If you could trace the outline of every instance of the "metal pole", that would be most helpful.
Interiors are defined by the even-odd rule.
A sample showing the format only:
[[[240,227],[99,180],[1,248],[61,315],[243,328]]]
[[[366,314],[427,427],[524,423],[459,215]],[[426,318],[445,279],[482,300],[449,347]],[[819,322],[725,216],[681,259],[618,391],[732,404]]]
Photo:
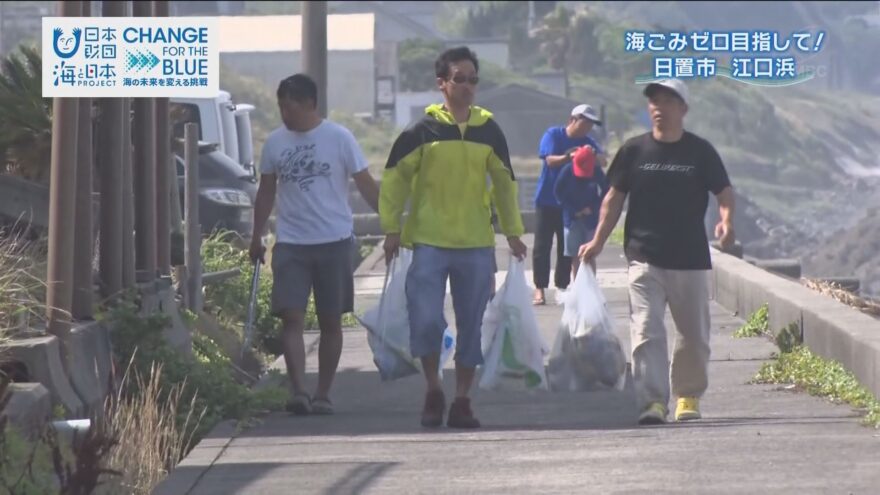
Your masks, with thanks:
[[[61,337],[66,336],[70,329],[70,312],[72,301],[74,234],[74,216],[76,183],[77,131],[79,102],[74,98],[53,98],[52,147],[51,152],[48,259],[47,276],[47,316],[49,333]],[[68,1],[59,3],[59,14],[63,17],[79,17],[82,11],[82,1]]]
[[[171,257],[170,237],[171,225],[169,218],[170,200],[168,174],[168,163],[171,159],[169,120],[169,98],[155,98],[156,111],[156,207],[157,245],[157,261],[159,274],[163,276],[170,275]],[[154,17],[168,17],[169,11],[169,5],[167,0],[153,1]]]
[[[133,174],[132,165],[132,131],[131,98],[124,98],[122,102],[123,106],[122,144],[123,148],[122,167],[122,197],[123,205],[122,260],[123,264],[122,273],[124,289],[133,288],[136,282],[135,271],[134,214]]]
[[[92,98],[79,98],[78,123],[78,138],[76,168],[76,178],[74,247],[72,316],[74,320],[92,319],[93,314],[92,302],[93,298],[93,265],[94,239],[92,201],[93,184],[92,113]],[[85,0],[82,4],[82,17],[90,17],[91,3]]]
[[[318,88],[318,111],[322,117],[327,117],[327,1],[308,1],[302,3],[302,60],[303,72],[307,74],[313,78]]]
[[[143,273],[138,275],[139,282],[149,282],[155,279],[157,269],[156,180],[155,117],[155,103],[153,98],[134,98],[134,160],[133,175],[134,179],[136,263],[137,270]],[[152,3],[147,1],[138,1],[133,4],[135,17],[152,17]]]
[[[201,232],[199,220],[199,170],[198,166],[199,154],[198,144],[199,128],[196,123],[187,123],[184,130],[185,142],[185,205],[186,227],[185,250],[187,281],[187,298],[190,310],[197,314],[202,310],[201,289],[202,285],[201,274],[201,258],[200,254]]]
[[[100,248],[99,273],[104,297],[115,296],[122,288],[122,245],[123,233],[122,228],[123,202],[122,198],[123,116],[123,98],[102,98],[100,104],[99,139],[100,145],[97,150],[98,156],[100,187]],[[125,3],[121,2],[107,1],[102,3],[102,13],[104,17],[125,17]]]

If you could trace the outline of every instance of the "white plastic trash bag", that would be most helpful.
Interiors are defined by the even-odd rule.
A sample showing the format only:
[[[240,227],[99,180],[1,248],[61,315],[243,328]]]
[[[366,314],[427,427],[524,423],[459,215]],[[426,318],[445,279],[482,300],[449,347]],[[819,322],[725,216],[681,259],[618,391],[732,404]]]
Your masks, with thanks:
[[[382,381],[389,381],[421,373],[422,368],[419,360],[412,357],[410,349],[410,329],[406,298],[406,275],[412,260],[412,251],[401,247],[399,256],[395,257],[387,269],[379,304],[368,310],[357,320],[368,330],[368,343],[373,353],[373,360],[378,370]],[[442,368],[455,346],[455,335],[447,328],[444,332],[441,349],[440,374],[442,378]]]
[[[622,389],[625,380],[626,358],[619,340],[614,332],[613,321],[606,307],[606,302],[595,276],[589,266],[585,264],[580,267],[572,287],[562,297],[564,311],[550,357],[548,371],[551,389],[563,391],[578,391],[608,388]]]
[[[482,348],[484,359],[479,387],[485,389],[515,388],[535,390],[539,389],[548,390],[548,385],[544,363],[544,358],[548,350],[539,332],[537,321],[531,303],[531,290],[526,280],[523,262],[511,257],[509,268],[505,281],[487,306],[482,323]]]

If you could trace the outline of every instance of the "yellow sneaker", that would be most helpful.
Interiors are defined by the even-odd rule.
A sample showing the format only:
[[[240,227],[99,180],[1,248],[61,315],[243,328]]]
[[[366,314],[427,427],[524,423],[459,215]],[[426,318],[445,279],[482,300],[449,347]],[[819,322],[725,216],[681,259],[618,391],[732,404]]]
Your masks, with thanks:
[[[657,401],[649,405],[641,414],[638,421],[640,425],[653,425],[666,423],[667,410],[665,406]]]
[[[702,418],[699,408],[699,398],[682,397],[678,399],[675,415],[676,421],[684,421],[698,419]]]

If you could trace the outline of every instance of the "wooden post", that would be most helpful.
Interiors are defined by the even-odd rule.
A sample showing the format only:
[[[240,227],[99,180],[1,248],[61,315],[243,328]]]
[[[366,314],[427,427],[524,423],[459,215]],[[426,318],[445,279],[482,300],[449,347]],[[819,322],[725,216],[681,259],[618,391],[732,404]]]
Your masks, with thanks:
[[[132,129],[131,98],[123,98],[122,103],[123,108],[122,131],[122,145],[123,149],[122,164],[122,193],[123,209],[122,250],[122,267],[123,287],[127,289],[134,288],[136,282],[135,275],[134,209],[132,157]]]
[[[136,245],[135,254],[137,270],[142,272],[144,278],[138,281],[148,282],[155,279],[157,270],[156,178],[155,119],[155,103],[153,98],[134,98],[134,165],[133,169],[135,205],[135,239]],[[133,4],[135,17],[152,17],[152,3],[147,1],[138,1]]]
[[[201,230],[199,220],[199,170],[198,166],[199,156],[198,142],[199,136],[199,126],[194,123],[186,123],[185,128],[185,183],[186,187],[185,194],[186,206],[185,206],[186,226],[185,251],[187,281],[187,286],[189,309],[197,314],[201,311],[202,306],[201,287],[202,289],[200,248],[201,242]]]
[[[74,320],[92,319],[93,314],[93,273],[94,243],[92,187],[93,175],[92,124],[92,98],[79,98],[78,121],[78,138],[76,168],[76,184],[74,246],[74,252],[72,316]]]
[[[157,266],[159,274],[163,276],[170,275],[171,257],[170,234],[171,226],[169,218],[169,198],[168,163],[171,159],[169,120],[169,98],[155,98],[156,138],[156,194]],[[169,7],[167,0],[153,1],[153,11],[155,17],[168,17]]]
[[[91,319],[93,315],[92,301],[93,297],[93,264],[94,242],[92,184],[94,167],[92,134],[92,98],[78,98],[79,103],[78,116],[78,135],[76,170],[73,270],[73,287],[71,313],[73,320],[82,320]],[[82,1],[82,17],[91,17],[91,2]]]
[[[70,312],[72,303],[73,281],[74,225],[76,181],[77,135],[79,102],[74,98],[53,98],[53,107],[50,182],[49,228],[47,281],[47,316],[49,333],[61,337],[67,336],[70,329]],[[59,3],[60,17],[80,17],[82,10],[82,1],[67,1]]]
[[[97,156],[100,184],[100,248],[99,271],[103,297],[115,296],[122,288],[122,242],[123,234],[122,227],[123,203],[122,199],[123,115],[123,98],[103,98],[100,102],[99,141]],[[125,15],[125,2],[102,2],[102,13],[104,17],[121,17]]]

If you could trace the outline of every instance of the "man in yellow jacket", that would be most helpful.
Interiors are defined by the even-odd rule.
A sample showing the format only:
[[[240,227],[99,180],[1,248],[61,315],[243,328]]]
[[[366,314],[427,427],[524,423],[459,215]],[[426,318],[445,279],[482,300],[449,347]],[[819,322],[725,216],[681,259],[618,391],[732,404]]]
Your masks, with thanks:
[[[435,74],[445,102],[427,107],[424,117],[402,132],[393,145],[381,183],[379,209],[381,224],[386,237],[384,245],[387,263],[396,255],[401,245],[413,249],[412,265],[407,275],[406,290],[411,332],[410,341],[412,356],[421,359],[427,383],[427,389],[421,421],[424,427],[442,426],[446,403],[438,372],[442,335],[446,327],[443,311],[448,278],[456,316],[456,396],[449,409],[447,427],[476,428],[481,425],[471,409],[469,395],[477,367],[483,363],[481,347],[481,322],[491,291],[495,236],[491,221],[491,202],[497,207],[500,226],[515,257],[523,260],[527,250],[520,238],[524,231],[518,204],[518,192],[504,135],[490,112],[472,104],[479,79],[477,57],[466,46],[447,50],[435,62]],[[401,220],[408,199],[412,204],[403,227]],[[487,174],[491,178],[492,188],[486,181]]]

